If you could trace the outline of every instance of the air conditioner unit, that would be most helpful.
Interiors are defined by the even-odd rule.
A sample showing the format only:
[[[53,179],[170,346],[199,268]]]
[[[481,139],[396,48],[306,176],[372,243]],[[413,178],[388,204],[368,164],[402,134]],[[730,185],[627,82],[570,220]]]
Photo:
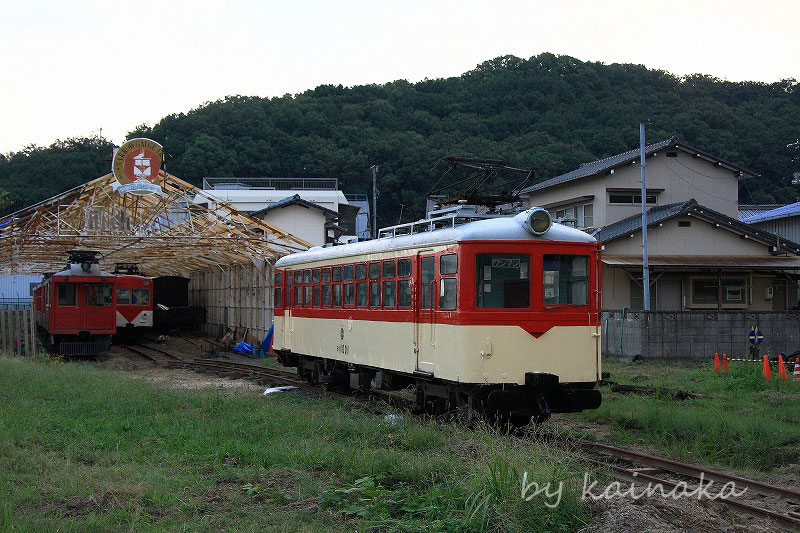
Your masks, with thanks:
[[[766,287],[764,290],[764,299],[769,300],[773,299],[774,293],[774,288],[772,287]]]

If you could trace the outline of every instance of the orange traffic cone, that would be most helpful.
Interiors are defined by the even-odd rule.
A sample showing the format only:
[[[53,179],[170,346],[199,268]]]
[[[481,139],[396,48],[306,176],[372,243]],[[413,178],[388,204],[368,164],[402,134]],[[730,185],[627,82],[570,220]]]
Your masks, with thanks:
[[[717,374],[718,373],[720,372],[720,361],[718,352],[715,352],[714,359],[714,370]]]
[[[785,380],[783,381],[788,381],[788,377],[783,359],[782,354],[779,354],[778,363],[778,376],[779,378]]]
[[[793,379],[796,381],[800,381],[800,358],[796,358],[795,364],[794,366]]]
[[[763,369],[762,371],[764,376],[766,380],[770,380],[772,376],[771,371],[769,364],[768,358],[765,354],[765,356],[763,356]]]
[[[723,354],[723,371],[729,371],[729,363],[726,354]]]

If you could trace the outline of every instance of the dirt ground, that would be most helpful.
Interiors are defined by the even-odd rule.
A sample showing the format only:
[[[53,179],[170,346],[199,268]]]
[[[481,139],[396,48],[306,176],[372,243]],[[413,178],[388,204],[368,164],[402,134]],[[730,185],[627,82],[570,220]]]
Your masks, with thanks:
[[[245,394],[261,394],[265,387],[246,380],[233,379],[194,372],[190,370],[171,368],[157,364],[142,356],[129,351],[120,345],[114,345],[109,353],[107,358],[98,362],[98,366],[110,370],[124,371],[136,377],[173,388],[193,389],[212,388]],[[147,341],[163,350],[185,359],[191,359],[203,356],[204,351],[217,350],[222,359],[252,364],[256,364],[258,360],[222,349],[213,344],[211,339],[194,334],[189,340],[179,336],[166,336],[160,341]]]
[[[647,532],[737,532],[758,533],[776,530],[775,526],[766,521],[733,513],[725,506],[715,502],[699,501],[683,498],[678,500],[659,498],[654,498],[635,500],[618,498],[610,501],[587,501],[593,520],[583,531],[587,533],[628,531]],[[107,359],[98,362],[98,366],[111,370],[123,371],[142,379],[169,387],[189,389],[212,388],[223,390],[232,394],[261,395],[265,387],[246,380],[240,380],[197,373],[189,370],[169,368],[155,363],[120,346],[113,346]],[[216,348],[223,359],[254,364],[257,360],[214,347],[211,339],[200,336],[193,336],[189,339],[175,336],[166,338],[156,344],[162,349],[185,359],[200,357],[204,351]],[[605,424],[591,422],[568,416],[555,416],[548,422],[556,432],[564,431],[579,435],[590,435],[595,439],[602,442],[610,435],[611,429]],[[656,450],[641,448],[646,452],[657,453]]]

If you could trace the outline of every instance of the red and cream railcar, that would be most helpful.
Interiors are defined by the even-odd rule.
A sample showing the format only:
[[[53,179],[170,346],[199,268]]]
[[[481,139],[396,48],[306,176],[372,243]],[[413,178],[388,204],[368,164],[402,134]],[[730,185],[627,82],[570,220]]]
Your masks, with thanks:
[[[118,275],[116,286],[116,328],[137,328],[153,326],[153,284],[150,278],[138,275]]]
[[[105,354],[110,348],[111,335],[116,332],[115,290],[116,280],[114,275],[101,271],[92,254],[70,260],[68,268],[46,278],[34,291],[34,316],[41,339],[51,349],[62,355],[69,356],[93,356]]]
[[[377,388],[394,389],[416,384],[418,406],[430,412],[457,410],[470,413],[476,411],[513,424],[525,424],[533,417],[539,422],[555,412],[573,412],[600,406],[601,397],[595,386],[601,375],[599,319],[600,299],[600,246],[591,236],[576,229],[552,223],[546,210],[532,209],[514,216],[485,219],[428,231],[333,247],[317,248],[284,257],[275,264],[275,349],[283,365],[294,366],[309,380],[367,389],[374,379]]]

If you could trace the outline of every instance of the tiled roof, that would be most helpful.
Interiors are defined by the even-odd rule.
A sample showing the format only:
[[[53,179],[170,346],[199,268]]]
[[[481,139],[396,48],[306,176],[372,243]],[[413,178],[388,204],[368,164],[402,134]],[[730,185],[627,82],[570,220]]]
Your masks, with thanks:
[[[299,194],[295,194],[284,198],[260,210],[251,213],[251,216],[258,216],[266,213],[274,209],[285,207],[291,205],[301,205],[308,208],[315,208],[322,211],[327,215],[333,217],[339,217],[338,213],[332,210],[301,198]]]
[[[607,242],[618,238],[641,230],[641,215],[635,215],[604,227],[594,236],[601,242]],[[688,212],[699,204],[693,199],[687,201],[653,207],[647,211],[647,221],[648,227],[662,222],[668,219]]]
[[[614,156],[588,163],[584,163],[577,169],[533,185],[523,190],[523,192],[535,191],[577,179],[591,176],[629,162],[638,159],[639,155],[639,148],[637,148]],[[648,145],[645,148],[646,156],[677,143],[677,136],[672,138]]]
[[[770,246],[779,246],[785,252],[796,255],[800,253],[800,245],[764,230],[760,229],[698,204],[696,200],[691,199],[687,201],[653,207],[647,211],[647,222],[648,228],[675,217],[689,214],[745,236],[755,241]],[[641,231],[641,215],[639,214],[624,219],[604,227],[593,235],[597,240],[606,243],[632,234]]]
[[[795,203],[783,206],[770,210],[761,212],[741,219],[742,222],[750,224],[760,222],[782,218],[786,218],[794,216],[800,216],[800,202]]]
[[[522,194],[540,190],[571,181],[596,175],[605,172],[622,165],[629,164],[639,158],[639,149],[636,148],[617,155],[587,163],[583,163],[577,169],[533,185],[523,189]],[[691,152],[735,170],[745,175],[752,176],[759,176],[753,172],[724,161],[718,158],[679,142],[677,136],[645,146],[646,156],[671,147],[681,147],[687,151]]]

